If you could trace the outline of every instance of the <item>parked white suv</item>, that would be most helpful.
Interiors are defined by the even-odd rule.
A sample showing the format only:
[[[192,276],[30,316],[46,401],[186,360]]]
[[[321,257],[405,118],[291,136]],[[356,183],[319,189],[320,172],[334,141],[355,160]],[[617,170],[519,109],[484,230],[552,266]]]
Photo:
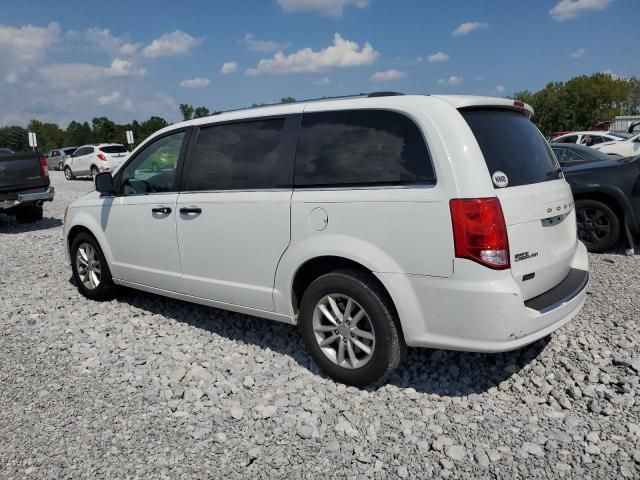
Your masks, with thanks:
[[[96,177],[97,191],[76,200],[67,211],[64,230],[66,250],[80,293],[95,301],[111,298],[115,285],[123,285],[167,296],[298,325],[311,356],[334,379],[357,386],[374,382],[398,365],[407,346],[494,352],[512,350],[546,336],[577,314],[583,303],[588,281],[587,252],[576,236],[576,219],[571,191],[546,140],[529,120],[532,108],[520,102],[498,98],[454,96],[379,96],[292,104],[230,112],[177,124],[157,132],[136,149],[115,175],[101,174]],[[154,172],[151,166],[159,152],[177,151],[177,165]]]
[[[86,145],[77,148],[73,154],[65,159],[64,164],[64,172],[66,180],[70,180],[80,176],[88,176],[95,177],[98,173],[105,172],[114,172],[128,157],[129,153],[123,145],[103,143],[104,144]]]

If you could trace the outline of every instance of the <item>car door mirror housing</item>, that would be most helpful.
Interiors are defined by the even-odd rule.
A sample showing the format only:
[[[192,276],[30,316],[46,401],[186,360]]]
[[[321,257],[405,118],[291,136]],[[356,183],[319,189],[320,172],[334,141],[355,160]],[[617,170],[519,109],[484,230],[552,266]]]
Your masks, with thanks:
[[[95,179],[95,183],[96,191],[102,194],[107,194],[111,195],[115,193],[113,178],[110,172],[103,172],[96,175]]]

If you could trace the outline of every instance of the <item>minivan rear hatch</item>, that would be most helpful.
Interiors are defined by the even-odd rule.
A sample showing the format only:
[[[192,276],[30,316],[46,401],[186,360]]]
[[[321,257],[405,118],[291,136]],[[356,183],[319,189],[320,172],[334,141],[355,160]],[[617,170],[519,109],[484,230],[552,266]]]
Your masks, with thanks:
[[[513,109],[480,107],[459,110],[473,132],[483,154],[497,196],[500,201],[507,226],[512,274],[520,286],[524,299],[528,300],[553,288],[570,274],[572,260],[577,246],[577,237],[573,197],[569,186],[563,178],[560,168],[550,147],[540,132],[523,112]]]

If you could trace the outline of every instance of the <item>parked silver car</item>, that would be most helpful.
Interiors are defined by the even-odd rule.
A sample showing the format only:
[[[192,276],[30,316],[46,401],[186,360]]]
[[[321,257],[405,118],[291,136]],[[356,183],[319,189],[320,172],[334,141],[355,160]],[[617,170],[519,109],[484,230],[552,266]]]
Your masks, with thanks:
[[[56,170],[62,170],[64,165],[65,159],[69,157],[76,151],[78,147],[61,147],[63,148],[55,149],[51,150],[46,153],[47,163],[48,168]]]

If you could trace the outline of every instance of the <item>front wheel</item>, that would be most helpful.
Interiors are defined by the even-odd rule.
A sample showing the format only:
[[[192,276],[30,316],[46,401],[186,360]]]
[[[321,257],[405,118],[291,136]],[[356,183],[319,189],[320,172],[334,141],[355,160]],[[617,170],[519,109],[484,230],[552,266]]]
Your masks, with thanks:
[[[345,269],[328,273],[318,278],[308,287],[303,296],[301,304],[299,325],[307,350],[318,365],[330,376],[340,382],[356,386],[362,386],[374,383],[387,375],[399,365],[406,351],[406,347],[396,320],[393,308],[385,293],[370,275],[355,270]]]
[[[70,167],[69,168],[68,166],[64,168],[64,173],[66,180],[68,180],[69,181],[74,179],[74,176]]]
[[[102,251],[96,240],[90,235],[86,233],[79,233],[73,240],[70,251],[73,276],[79,292],[84,296],[92,300],[101,301],[112,299],[115,293],[115,288],[106,260]]]
[[[619,240],[621,229],[621,224],[620,220],[614,211],[606,204],[597,200],[583,199],[575,202],[576,214],[576,218],[579,238],[585,245],[588,251],[593,252],[603,252],[613,247]]]

